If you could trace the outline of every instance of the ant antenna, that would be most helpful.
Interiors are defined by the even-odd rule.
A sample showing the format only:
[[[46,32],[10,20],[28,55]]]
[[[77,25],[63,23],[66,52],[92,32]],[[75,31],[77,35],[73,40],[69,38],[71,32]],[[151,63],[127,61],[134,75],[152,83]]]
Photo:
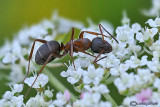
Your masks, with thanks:
[[[118,43],[119,43],[115,37],[111,34],[100,24],[99,25],[100,30],[102,27],[114,40]]]

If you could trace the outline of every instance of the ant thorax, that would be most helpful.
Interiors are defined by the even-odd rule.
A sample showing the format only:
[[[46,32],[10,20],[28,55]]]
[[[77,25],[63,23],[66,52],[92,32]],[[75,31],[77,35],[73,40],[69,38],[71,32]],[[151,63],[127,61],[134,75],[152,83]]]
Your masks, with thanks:
[[[91,46],[91,41],[87,38],[79,38],[81,39],[77,39],[76,42],[75,40],[73,45],[75,45],[72,47],[76,47],[83,50],[88,50]]]

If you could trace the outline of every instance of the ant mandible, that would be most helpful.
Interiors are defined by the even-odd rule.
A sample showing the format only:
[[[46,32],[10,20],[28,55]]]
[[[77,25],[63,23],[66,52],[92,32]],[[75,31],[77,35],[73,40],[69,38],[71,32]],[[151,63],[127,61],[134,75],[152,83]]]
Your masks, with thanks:
[[[36,40],[37,41],[43,43],[45,43],[44,44],[40,46],[36,53],[35,58],[35,62],[39,65],[43,65],[39,72],[38,73],[34,81],[31,86],[28,90],[25,96],[26,97],[28,93],[33,86],[37,79],[39,75],[42,71],[46,65],[48,63],[52,61],[56,58],[60,58],[64,56],[69,52],[70,56],[71,56],[74,67],[75,69],[75,65],[73,59],[73,52],[81,52],[89,55],[95,57],[94,63],[98,62],[98,61],[103,59],[107,57],[108,56],[101,57],[103,58],[98,59],[98,57],[102,54],[108,53],[112,51],[112,47],[105,39],[104,41],[104,37],[108,37],[109,36],[105,36],[102,31],[102,27],[118,44],[118,41],[103,27],[100,23],[99,25],[100,33],[93,32],[89,31],[82,31],[79,36],[79,39],[73,41],[74,37],[74,28],[72,28],[72,31],[71,40],[64,46],[62,42],[61,45],[56,41],[55,40],[49,41],[44,40],[40,39],[36,39],[33,44],[31,50],[29,58],[28,69],[27,75],[26,76],[23,81],[24,84],[24,81],[27,77],[29,75],[30,61],[32,57],[33,52]],[[88,38],[83,38],[84,33],[86,33],[94,35],[102,35],[102,39],[99,37],[94,38],[91,42]],[[89,49],[90,47],[92,52],[93,51],[95,53],[99,53],[98,56],[91,55],[91,54],[85,51]],[[63,54],[61,56],[60,52],[62,51],[64,50]]]

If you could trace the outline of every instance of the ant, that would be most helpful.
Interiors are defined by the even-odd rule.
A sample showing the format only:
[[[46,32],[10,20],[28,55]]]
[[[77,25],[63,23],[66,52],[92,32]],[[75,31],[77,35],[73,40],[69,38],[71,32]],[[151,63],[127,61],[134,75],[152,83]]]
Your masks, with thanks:
[[[33,86],[37,79],[39,75],[42,71],[46,65],[48,63],[52,61],[56,58],[60,58],[64,56],[68,53],[69,53],[72,59],[72,61],[75,69],[75,65],[73,59],[73,52],[81,52],[89,55],[95,57],[94,63],[98,62],[98,61],[103,59],[107,57],[108,56],[101,57],[103,58],[98,59],[101,54],[109,53],[112,51],[112,47],[105,39],[104,41],[104,37],[108,37],[109,36],[105,36],[102,31],[102,27],[118,44],[118,42],[104,27],[100,24],[99,23],[99,28],[101,33],[99,33],[88,31],[82,31],[79,36],[79,39],[73,41],[74,37],[74,28],[72,28],[72,32],[71,39],[65,46],[62,42],[61,45],[56,41],[55,40],[49,41],[44,40],[40,39],[36,39],[33,44],[31,50],[29,58],[28,69],[28,71],[25,78],[24,77],[23,84],[24,82],[24,81],[27,77],[29,75],[30,61],[32,57],[33,52],[36,40],[37,41],[43,43],[45,43],[44,44],[40,46],[36,53],[35,58],[35,62],[39,65],[43,65],[39,72],[38,72],[37,76],[31,86],[28,90],[25,96],[25,99],[30,90]],[[86,33],[94,35],[102,35],[102,39],[99,37],[94,38],[91,42],[88,38],[83,38],[84,33]],[[95,53],[99,53],[99,55],[97,56],[92,55],[89,53],[85,51],[89,49],[90,47],[92,52],[93,51]],[[63,51],[62,55],[61,56],[60,52]]]

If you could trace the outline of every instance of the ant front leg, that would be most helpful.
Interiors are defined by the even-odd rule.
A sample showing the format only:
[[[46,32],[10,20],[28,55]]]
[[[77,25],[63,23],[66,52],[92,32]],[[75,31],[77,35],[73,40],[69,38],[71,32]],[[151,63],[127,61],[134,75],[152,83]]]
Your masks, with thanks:
[[[33,44],[31,50],[29,58],[28,69],[27,73],[23,81],[23,85],[26,78],[27,78],[29,74],[30,62],[30,61],[32,57],[33,52],[35,45],[36,40],[37,41],[42,43],[46,43],[48,41],[40,39],[36,39]]]
[[[98,58],[99,56],[100,58],[100,56],[103,52],[103,50],[101,50],[101,51],[98,55],[98,57],[97,55],[94,61],[94,63],[96,63]]]
[[[101,60],[107,57],[107,55],[99,59],[94,61],[94,63],[96,63]]]
[[[38,73],[37,76],[31,86],[27,91],[24,98],[26,98],[30,90],[33,86],[37,79],[39,75],[45,67],[46,65],[54,55],[53,53],[51,54],[50,55],[47,59],[42,67]]]

